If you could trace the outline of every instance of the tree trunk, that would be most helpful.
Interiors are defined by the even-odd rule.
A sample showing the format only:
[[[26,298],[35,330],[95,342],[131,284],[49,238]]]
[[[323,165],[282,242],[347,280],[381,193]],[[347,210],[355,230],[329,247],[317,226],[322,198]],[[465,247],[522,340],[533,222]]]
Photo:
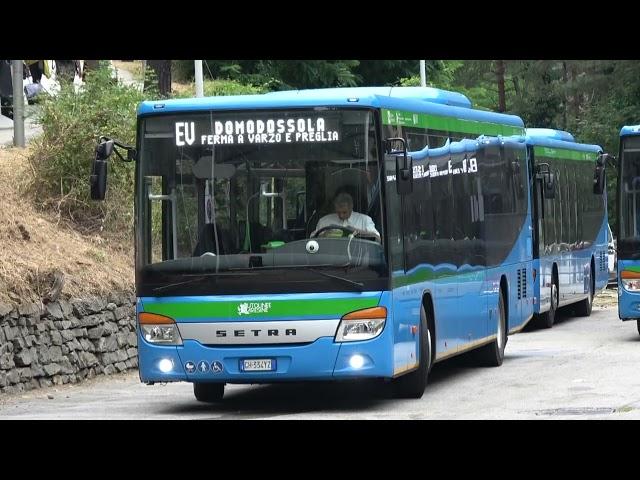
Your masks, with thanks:
[[[506,110],[505,82],[505,67],[504,60],[496,60],[496,68],[495,72],[497,80],[498,92],[498,112],[505,112]]]
[[[84,60],[84,63],[82,71],[82,80],[85,81],[86,77],[86,75],[88,72],[97,70],[99,66],[100,62],[100,60]]]
[[[171,92],[171,60],[148,60],[147,63],[149,67],[153,69],[157,77],[157,84],[160,95],[164,97],[170,96]],[[145,83],[145,89],[149,86]]]
[[[569,71],[569,79],[571,86],[571,90],[572,94],[569,98],[570,105],[569,112],[569,118],[566,127],[570,131],[574,129],[576,122],[578,118],[579,104],[579,94],[576,89],[577,73],[577,68],[576,63],[571,61]]]
[[[563,72],[564,94],[564,105],[562,117],[562,123],[561,130],[567,130],[567,112],[570,99],[567,86],[568,80],[568,71],[567,62],[563,60],[562,64],[563,68]]]

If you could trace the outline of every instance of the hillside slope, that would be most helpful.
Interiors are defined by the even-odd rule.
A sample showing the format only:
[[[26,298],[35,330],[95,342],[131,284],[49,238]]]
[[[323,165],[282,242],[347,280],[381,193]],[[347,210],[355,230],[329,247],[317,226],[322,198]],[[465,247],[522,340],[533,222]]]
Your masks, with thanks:
[[[85,236],[75,231],[50,212],[39,212],[26,194],[26,186],[35,173],[27,158],[28,150],[0,148],[0,303],[12,303],[17,304],[28,301],[35,302],[41,300],[76,297],[93,294],[104,295],[110,291],[132,292],[134,279],[133,245],[108,241],[98,236]]]

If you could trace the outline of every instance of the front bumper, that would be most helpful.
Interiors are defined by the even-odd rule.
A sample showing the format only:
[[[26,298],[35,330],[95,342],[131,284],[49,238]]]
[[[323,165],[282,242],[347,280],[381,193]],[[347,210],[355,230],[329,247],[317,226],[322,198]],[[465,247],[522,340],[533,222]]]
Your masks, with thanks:
[[[183,346],[160,346],[150,344],[138,334],[138,350],[140,379],[144,382],[171,382],[178,381],[201,382],[246,383],[269,383],[281,381],[320,380],[335,380],[343,378],[393,377],[393,345],[390,325],[385,325],[383,332],[376,338],[364,341],[336,343],[332,337],[323,337],[305,345],[249,346],[236,347],[228,346],[222,347],[206,346],[194,340],[185,340]],[[240,362],[245,359],[275,359],[276,371],[244,372],[240,370]],[[172,370],[163,372],[160,368],[161,360],[171,360]],[[355,355],[362,356],[361,366],[354,368],[349,360]]]

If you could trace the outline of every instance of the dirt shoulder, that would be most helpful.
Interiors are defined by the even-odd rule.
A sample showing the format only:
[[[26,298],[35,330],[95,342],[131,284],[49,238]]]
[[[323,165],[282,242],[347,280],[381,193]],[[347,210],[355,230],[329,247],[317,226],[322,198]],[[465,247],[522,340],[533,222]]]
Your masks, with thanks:
[[[29,149],[0,148],[0,265],[0,303],[18,304],[27,301],[35,302],[52,297],[68,298],[89,295],[103,295],[111,291],[133,291],[134,276],[133,245],[106,240],[99,236],[85,236],[75,231],[52,213],[37,211],[25,193],[28,181],[36,173],[28,160]]]
[[[604,308],[617,308],[618,300],[618,293],[617,288],[607,288],[597,295],[595,297],[593,303],[593,307]]]

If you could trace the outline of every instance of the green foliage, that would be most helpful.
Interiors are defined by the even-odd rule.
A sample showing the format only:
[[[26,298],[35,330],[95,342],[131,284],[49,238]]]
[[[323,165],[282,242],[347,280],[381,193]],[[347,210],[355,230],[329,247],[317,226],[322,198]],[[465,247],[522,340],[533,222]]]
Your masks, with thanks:
[[[205,96],[245,95],[265,93],[265,88],[257,87],[250,85],[246,85],[234,80],[205,80],[203,88]],[[195,96],[195,85],[193,82],[189,88],[174,93],[172,97],[175,98],[190,98]]]
[[[257,63],[253,71],[242,70],[245,72],[240,79],[253,85],[260,85],[270,90],[306,89],[311,88],[346,87],[357,86],[357,79],[352,70],[358,64],[358,60],[294,60],[286,61],[262,60]]]
[[[464,66],[465,62],[457,60],[447,60],[445,61],[439,61],[427,62],[427,85],[431,87],[461,93],[467,96],[472,102],[473,108],[481,110],[492,110],[496,102],[494,96],[487,87],[479,86],[466,86],[458,83],[459,81],[456,76],[456,72]],[[399,86],[420,86],[420,75],[400,79]]]
[[[397,85],[403,79],[411,78],[416,75],[418,79],[417,87],[419,84],[419,60],[359,60],[353,71],[358,78],[358,84],[364,86],[374,86]],[[428,60],[427,65],[427,71],[429,72],[434,62]]]
[[[206,60],[204,66],[204,76],[210,78],[235,80],[241,83],[255,86],[267,91],[292,89],[397,85],[401,79],[419,73],[419,60]],[[174,61],[173,73],[178,81],[192,81],[194,77],[193,61]],[[442,67],[443,61],[427,61],[427,68],[429,75],[437,73]]]
[[[399,86],[406,87],[416,86],[420,86],[421,84],[421,80],[419,74],[414,76],[402,78],[399,81]]]
[[[104,229],[129,234],[132,225],[134,166],[117,161],[114,154],[109,162],[107,198],[105,202],[90,201],[88,181],[95,147],[100,136],[105,135],[127,144],[135,144],[136,106],[143,98],[137,89],[116,83],[111,77],[109,70],[103,65],[98,69],[88,73],[84,87],[77,92],[72,85],[64,86],[56,97],[43,98],[39,120],[44,134],[33,142],[33,150],[30,160],[35,172],[31,189],[42,205],[58,210],[59,214],[73,220],[81,228],[89,232]]]

